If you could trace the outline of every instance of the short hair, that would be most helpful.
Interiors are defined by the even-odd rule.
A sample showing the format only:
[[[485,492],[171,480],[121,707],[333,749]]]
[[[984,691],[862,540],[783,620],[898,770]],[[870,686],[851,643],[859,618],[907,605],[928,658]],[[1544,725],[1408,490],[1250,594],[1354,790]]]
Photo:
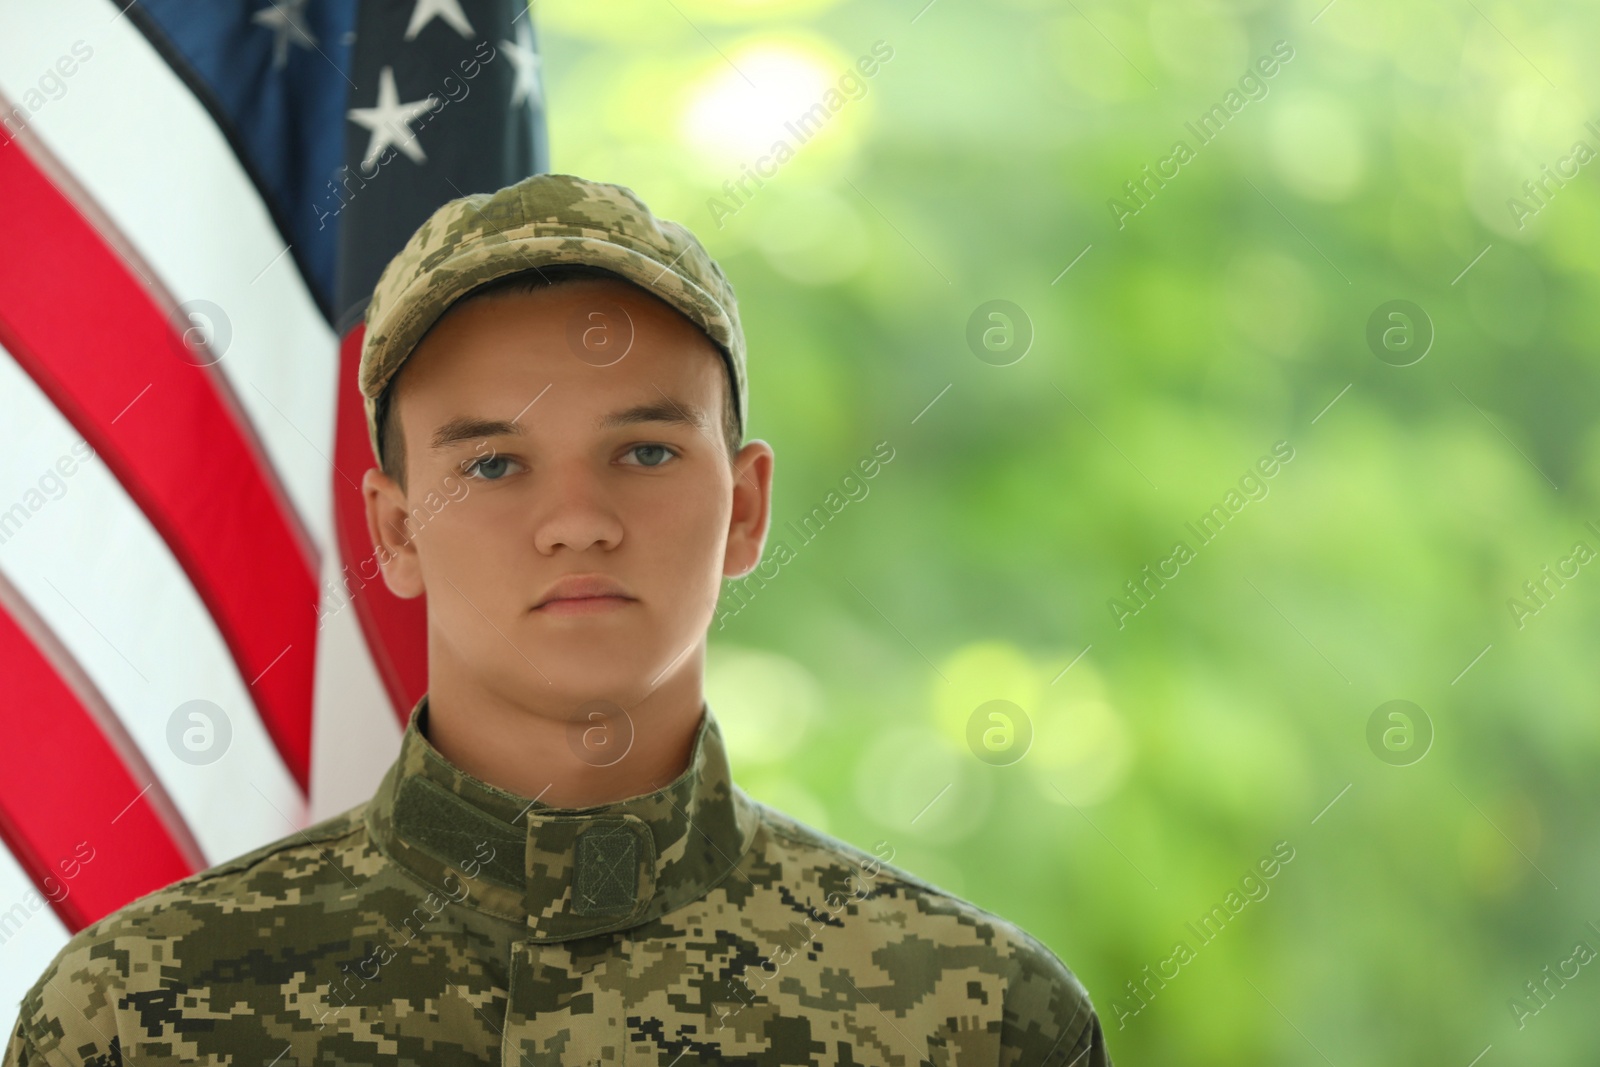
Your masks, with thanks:
[[[510,293],[528,293],[570,282],[588,279],[610,279],[620,281],[659,299],[654,293],[621,274],[589,264],[563,263],[514,272],[477,286],[453,302],[433,325],[469,301]],[[380,468],[405,490],[405,447],[399,419],[393,402],[398,381],[405,368],[403,364],[379,394],[375,411],[380,449]],[[728,356],[717,343],[706,335],[721,358],[727,387],[724,392],[722,430],[730,465],[742,446],[742,430],[735,404],[736,386]]]

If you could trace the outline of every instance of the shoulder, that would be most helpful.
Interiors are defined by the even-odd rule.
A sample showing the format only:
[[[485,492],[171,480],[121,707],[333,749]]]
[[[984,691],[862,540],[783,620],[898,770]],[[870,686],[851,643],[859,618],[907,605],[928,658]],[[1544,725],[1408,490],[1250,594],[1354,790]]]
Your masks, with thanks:
[[[218,950],[256,931],[271,930],[275,910],[297,905],[331,879],[341,882],[368,852],[363,804],[141,896],[72,935],[23,998],[6,1063],[81,1063],[102,1055],[106,1062],[117,1062],[118,1017],[130,1008],[141,1015],[158,1009],[162,991],[190,972],[200,973]]]
[[[160,890],[153,896],[203,884],[223,882],[229,879],[248,878],[253,874],[278,866],[296,865],[313,858],[322,858],[330,846],[342,839],[357,837],[364,839],[366,832],[365,814],[367,806],[365,802],[303,829],[291,832],[277,839],[199,872]]]
[[[218,903],[246,910],[267,910],[275,903],[289,903],[297,883],[338,879],[338,859],[353,860],[345,845],[365,845],[364,803],[307,828],[289,834],[141,896],[78,932],[63,949],[63,955],[100,943],[128,936],[163,936],[187,932],[186,910]]]
[[[752,801],[760,817],[761,860],[788,886],[817,886],[827,891],[828,906],[845,909],[894,930],[888,953],[884,968],[892,973],[909,962],[921,972],[957,969],[996,976],[1005,992],[999,1063],[1005,1065],[1093,1067],[1108,1063],[1100,1024],[1087,991],[1078,978],[1050,948],[1020,926],[893,864],[894,848],[886,839],[876,842],[870,852],[803,823],[774,808]]]

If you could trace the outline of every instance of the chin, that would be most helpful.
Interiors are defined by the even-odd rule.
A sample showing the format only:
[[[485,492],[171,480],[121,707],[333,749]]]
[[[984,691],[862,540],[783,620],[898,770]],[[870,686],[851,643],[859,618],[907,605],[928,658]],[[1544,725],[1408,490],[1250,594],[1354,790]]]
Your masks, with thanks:
[[[639,700],[662,668],[637,654],[637,648],[626,649],[610,643],[587,639],[580,642],[548,642],[539,646],[541,656],[530,656],[538,670],[523,671],[543,697],[562,696],[570,699],[574,706],[590,700],[603,699],[614,701],[626,707]]]

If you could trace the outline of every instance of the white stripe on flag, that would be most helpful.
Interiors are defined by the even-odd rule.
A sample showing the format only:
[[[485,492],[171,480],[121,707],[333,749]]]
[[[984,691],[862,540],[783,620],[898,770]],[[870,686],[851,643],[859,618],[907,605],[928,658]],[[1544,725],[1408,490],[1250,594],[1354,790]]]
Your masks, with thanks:
[[[39,892],[8,850],[0,846],[0,1020],[8,1039],[16,1020],[21,999],[69,937],[68,931],[55,914],[48,899]],[[63,883],[57,893],[70,892],[70,885]]]
[[[341,564],[335,552],[326,557],[323,576],[322,627],[319,631],[314,704],[318,711],[313,723],[313,738],[310,818],[316,822],[371,798],[386,770],[398,755],[402,728],[374,665],[353,606],[346,600],[326,594],[331,585],[337,589]]]

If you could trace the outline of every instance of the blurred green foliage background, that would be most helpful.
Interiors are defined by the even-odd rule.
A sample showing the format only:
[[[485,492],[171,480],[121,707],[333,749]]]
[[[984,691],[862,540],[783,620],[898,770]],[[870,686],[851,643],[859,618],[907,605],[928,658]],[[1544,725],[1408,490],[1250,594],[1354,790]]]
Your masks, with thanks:
[[[1600,966],[1572,962],[1579,942],[1600,952],[1596,676],[1600,566],[1575,559],[1576,543],[1600,551],[1600,443],[1594,430],[1600,167],[1574,146],[1600,150],[1599,8],[1572,0],[1349,0],[1294,2],[962,0],[635,0],[590,4],[537,4],[554,169],[621,183],[697,232],[736,284],[751,351],[751,435],[771,442],[778,458],[770,560],[782,540],[793,555],[752,590],[731,582],[708,659],[708,696],[733,741],[736,776],[753,795],[862,848],[890,841],[897,864],[1026,928],[1053,948],[1091,990],[1118,1063],[1568,1064],[1591,1052]],[[968,720],[996,698],[1019,705],[1034,735],[1022,758],[992,766],[968,747]],[[1421,707],[1434,738],[1385,761],[1367,739],[1375,709],[1398,698]],[[968,343],[969,319],[991,299],[1014,302],[1032,345],[982,359]],[[1206,544],[1188,529],[1282,441],[1294,452],[1215,536]],[[1191,930],[1282,841],[1294,853],[1210,942]],[[805,142],[785,130],[878,43],[892,51]],[[1426,319],[1381,321],[1416,333],[1405,360],[1368,346],[1368,319],[1391,300],[1414,301]],[[782,138],[793,152],[735,201],[726,192]],[[809,542],[790,527],[833,493],[837,512]],[[1114,610],[1147,564],[1177,575]],[[840,484],[883,441],[894,455],[872,478]],[[1293,57],[1227,98],[1278,41]],[[1228,121],[1208,142],[1189,128],[1216,104]],[[1163,165],[1181,139],[1193,157]],[[1183,540],[1194,558],[1163,564]]]

